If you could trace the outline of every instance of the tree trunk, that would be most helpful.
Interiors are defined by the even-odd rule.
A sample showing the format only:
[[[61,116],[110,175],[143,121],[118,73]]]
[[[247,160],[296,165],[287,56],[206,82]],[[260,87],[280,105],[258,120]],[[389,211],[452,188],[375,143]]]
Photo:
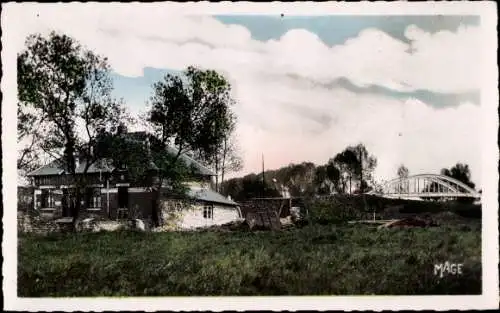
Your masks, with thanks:
[[[82,195],[80,186],[77,185],[75,188],[75,193],[73,198],[74,200],[74,204],[71,208],[72,226],[73,231],[76,231],[76,227],[77,219],[78,219],[81,208]]]
[[[152,193],[152,210],[151,214],[152,222],[155,228],[156,227],[161,226],[161,217],[160,219],[161,211],[160,205],[161,195],[161,190],[163,183],[163,179],[159,177],[156,187],[154,183],[153,182]]]
[[[160,195],[161,189],[159,188],[153,188],[152,193],[153,198],[152,201],[152,214],[151,214],[153,226],[156,227],[160,226]]]
[[[216,173],[215,182],[215,189],[218,193],[219,188],[218,184],[219,176],[219,167],[217,155],[216,153],[214,158],[215,160],[215,175]]]
[[[221,185],[222,185],[224,181],[224,177],[226,164],[225,165],[226,160],[227,148],[227,140],[225,137],[223,144],[224,144],[223,149],[222,161],[221,166]]]

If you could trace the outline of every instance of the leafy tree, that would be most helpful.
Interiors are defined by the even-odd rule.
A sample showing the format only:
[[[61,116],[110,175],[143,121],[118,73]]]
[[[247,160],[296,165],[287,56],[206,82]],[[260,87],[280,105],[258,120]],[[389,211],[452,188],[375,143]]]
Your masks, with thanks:
[[[26,49],[17,56],[18,81],[18,98],[22,108],[32,108],[36,113],[39,126],[46,131],[40,143],[40,148],[54,159],[58,159],[67,173],[72,177],[75,183],[75,190],[76,204],[71,213],[75,222],[79,212],[82,194],[82,189],[85,185],[86,174],[90,166],[99,159],[99,155],[93,148],[98,135],[115,129],[124,114],[123,107],[111,96],[112,86],[110,75],[110,69],[107,60],[82,47],[72,38],[65,35],[53,32],[46,38],[39,34],[35,34],[28,37],[26,43]],[[81,157],[85,161],[81,171],[82,175],[77,175],[77,157]],[[26,132],[33,133],[34,129],[27,129]]]
[[[267,197],[280,197],[279,191],[271,185],[266,183],[265,180],[263,183],[261,174],[257,174],[253,173],[245,176],[241,178],[234,178],[226,181],[222,186],[223,193],[227,194],[237,201],[243,201],[254,198]]]
[[[404,193],[409,191],[408,185],[406,182],[406,180],[409,176],[409,172],[408,168],[401,164],[397,171],[397,174],[398,176],[402,181],[401,185],[399,186],[400,192]]]
[[[345,194],[347,182],[349,182],[349,193],[352,193],[352,180],[356,175],[357,162],[357,158],[356,154],[351,150],[347,149],[342,152],[336,155],[331,161],[339,170],[342,183],[342,190]]]
[[[148,113],[148,121],[154,133],[160,142],[161,146],[175,146],[176,152],[173,156],[163,155],[160,159],[157,172],[159,178],[153,185],[155,197],[155,211],[153,216],[157,215],[161,188],[165,180],[169,180],[171,185],[177,184],[180,180],[180,171],[172,177],[172,169],[178,168],[179,157],[184,153],[197,153],[206,160],[215,160],[219,155],[220,148],[231,132],[234,124],[234,118],[230,108],[233,103],[230,85],[223,76],[212,70],[201,70],[191,66],[181,75],[175,75],[167,74],[163,79],[153,85],[153,93],[150,99],[151,107]],[[220,164],[217,160],[214,164]]]
[[[330,189],[327,182],[327,172],[326,165],[324,165],[316,167],[314,181],[315,188],[317,193],[320,194],[328,194],[330,193]]]
[[[340,185],[340,172],[333,162],[328,162],[327,164],[316,167],[316,170],[314,184],[318,193],[321,194],[329,194],[334,191],[342,191],[342,187]]]
[[[314,193],[314,184],[313,184],[315,172],[315,165],[310,162],[302,162],[304,163],[288,165],[289,166],[282,181],[289,191],[291,196],[301,196]]]
[[[449,169],[444,168],[441,170],[441,174],[458,180],[462,182],[471,188],[475,189],[475,185],[471,180],[471,175],[469,167],[467,164],[459,163],[458,163]]]
[[[398,169],[397,174],[399,178],[408,178],[409,176],[409,171],[407,167],[404,167],[406,166],[402,164]]]
[[[365,146],[361,143],[355,146],[350,146],[340,153],[335,156],[331,161],[339,170],[343,188],[342,187],[344,193],[347,180],[349,183],[349,193],[352,193],[352,180],[359,182],[359,192],[364,193],[367,189],[369,187],[368,182],[373,180],[372,174],[377,164],[377,160],[374,156],[369,154]]]
[[[333,184],[335,190],[338,191],[340,190],[340,178],[341,178],[340,174],[341,174],[339,169],[337,168],[333,162],[329,162],[326,166],[326,172],[328,180]]]
[[[360,193],[364,193],[368,187],[368,182],[371,182],[373,179],[372,174],[377,164],[377,160],[374,156],[369,154],[365,146],[361,143],[353,147],[348,147],[348,149],[351,149],[356,156],[356,161],[357,159],[355,170],[357,180],[358,179],[360,187],[359,188]]]

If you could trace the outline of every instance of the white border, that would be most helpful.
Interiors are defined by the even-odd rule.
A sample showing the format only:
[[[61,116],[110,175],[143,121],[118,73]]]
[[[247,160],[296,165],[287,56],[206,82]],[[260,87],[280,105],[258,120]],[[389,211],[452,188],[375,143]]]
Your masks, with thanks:
[[[497,308],[499,303],[498,278],[498,204],[497,199],[498,173],[497,169],[498,155],[497,140],[498,120],[497,116],[498,94],[497,86],[498,76],[496,61],[497,40],[496,31],[496,2],[442,2],[410,3],[402,1],[398,2],[326,3],[227,3],[159,3],[137,4],[112,3],[102,4],[94,3],[42,4],[46,6],[77,5],[93,6],[97,10],[103,6],[133,6],[138,5],[159,7],[168,5],[168,10],[174,14],[222,14],[321,15],[331,14],[346,15],[402,15],[433,14],[480,15],[483,32],[484,56],[481,60],[471,60],[483,69],[484,82],[481,95],[483,111],[483,166],[482,170],[483,192],[483,229],[482,234],[483,296],[432,296],[396,297],[392,296],[320,297],[213,297],[123,298],[74,298],[70,299],[28,298],[17,298],[17,254],[12,252],[17,251],[16,210],[16,189],[17,176],[15,167],[16,127],[16,70],[16,52],[9,43],[16,26],[15,17],[8,14],[10,8],[17,6],[43,5],[32,3],[8,3],[3,5],[2,16],[2,45],[3,77],[1,85],[4,99],[2,105],[3,185],[4,213],[3,224],[5,232],[2,246],[4,258],[3,270],[4,276],[3,287],[6,310],[58,310],[62,311],[83,310],[93,311],[112,310],[214,310],[326,310],[341,309],[345,310],[362,309],[378,310],[397,309],[427,309],[436,310],[459,309],[478,309]]]

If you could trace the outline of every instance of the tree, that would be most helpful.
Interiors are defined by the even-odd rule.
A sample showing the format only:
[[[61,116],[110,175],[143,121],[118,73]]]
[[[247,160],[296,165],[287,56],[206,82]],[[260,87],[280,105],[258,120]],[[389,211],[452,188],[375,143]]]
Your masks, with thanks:
[[[350,146],[340,153],[335,156],[331,161],[339,170],[341,175],[342,183],[345,186],[347,180],[349,181],[349,193],[352,193],[352,181],[353,179],[359,182],[359,192],[364,193],[368,186],[368,182],[373,180],[372,173],[377,164],[377,160],[374,156],[369,154],[365,146],[361,143],[355,146]],[[345,193],[345,187],[344,188],[343,187]]]
[[[222,147],[221,167],[221,185],[224,181],[225,175],[229,173],[240,171],[243,167],[243,162],[242,158],[238,154],[238,148],[236,144],[236,141],[234,137],[230,137],[224,139]]]
[[[179,158],[182,153],[197,153],[205,160],[213,160],[219,156],[219,150],[230,133],[234,123],[234,118],[230,108],[234,101],[231,97],[231,86],[223,76],[212,70],[201,70],[191,66],[181,75],[174,75],[168,74],[160,81],[153,84],[153,93],[150,99],[151,107],[148,113],[148,121],[162,146],[175,146],[177,152],[171,157],[163,156],[157,171],[158,179],[154,185],[155,197],[154,202],[155,211],[153,216],[157,215],[161,188],[165,179],[169,179],[171,184],[179,181],[180,175],[170,176],[171,169],[178,167]]]
[[[231,112],[226,112],[226,116],[222,116],[222,123],[228,123],[221,126],[226,129],[226,133],[224,135],[222,140],[212,155],[208,155],[202,151],[197,151],[196,156],[205,162],[208,166],[212,168],[216,175],[215,178],[215,189],[220,192],[220,187],[224,180],[226,174],[241,170],[243,166],[243,160],[238,154],[238,149],[236,139],[234,132],[236,124],[236,118]],[[220,176],[220,182],[218,181]]]
[[[314,183],[316,189],[319,194],[330,194],[334,191],[342,191],[342,187],[340,185],[340,172],[333,162],[328,162],[327,164],[316,167]]]
[[[122,105],[111,96],[112,86],[110,75],[110,69],[107,60],[82,47],[72,38],[63,34],[52,33],[46,38],[38,34],[30,35],[26,41],[26,49],[17,56],[18,81],[18,98],[21,106],[34,110],[37,115],[36,119],[40,127],[46,131],[39,144],[41,149],[51,157],[59,161],[67,174],[71,176],[75,185],[74,191],[76,199],[74,208],[71,213],[74,223],[79,213],[82,194],[82,189],[85,185],[86,174],[90,166],[99,159],[99,155],[93,148],[97,138],[101,134],[115,130],[125,114]],[[85,161],[80,175],[77,175],[77,157],[81,157]],[[27,128],[27,132],[32,133],[37,130]]]
[[[289,191],[291,196],[302,196],[312,194],[314,190],[315,165],[310,162],[305,162],[298,164],[292,164],[288,166],[281,181],[287,187]]]
[[[341,190],[344,190],[344,186],[341,186],[341,175],[340,171],[335,165],[333,162],[329,162],[326,166],[326,171],[327,177],[329,181],[333,185],[333,189],[338,192]]]
[[[18,103],[17,117],[18,121],[17,126],[17,145],[22,148],[18,149],[17,166],[18,173],[23,176],[32,171],[41,164],[39,146],[42,132],[40,125],[40,119],[34,114],[28,111],[28,109],[22,102]]]
[[[458,180],[462,182],[471,188],[475,189],[475,185],[471,180],[471,175],[469,167],[467,164],[459,163],[458,163],[449,169],[444,168],[441,170],[441,174]]]
[[[368,182],[371,182],[373,179],[372,174],[377,164],[377,160],[374,156],[369,154],[365,146],[361,143],[353,147],[348,147],[356,156],[355,171],[356,177],[359,182],[359,189],[360,193],[364,193],[369,186]]]
[[[398,176],[401,180],[401,185],[398,187],[401,193],[407,193],[409,190],[407,182],[407,178],[409,177],[409,172],[408,168],[405,167],[404,164],[401,164],[397,171],[397,174]]]
[[[314,181],[315,188],[317,193],[320,194],[328,194],[330,193],[330,189],[327,182],[328,178],[327,177],[327,172],[326,165],[324,165],[316,167]]]
[[[346,187],[348,181],[349,183],[349,193],[352,193],[352,179],[356,174],[357,162],[357,157],[355,153],[350,149],[345,149],[344,151],[336,155],[331,162],[338,168],[340,173],[340,177],[342,181],[342,187],[344,194],[346,191]]]

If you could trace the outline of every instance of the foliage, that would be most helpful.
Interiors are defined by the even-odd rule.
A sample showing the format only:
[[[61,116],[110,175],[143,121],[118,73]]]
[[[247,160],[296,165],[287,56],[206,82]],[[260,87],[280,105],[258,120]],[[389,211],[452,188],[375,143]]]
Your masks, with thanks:
[[[21,235],[19,241],[18,296],[25,297],[106,296],[170,296],[227,295],[242,296],[259,295],[412,295],[451,294],[481,294],[481,230],[453,226],[422,229],[394,229],[380,230],[366,226],[340,226],[316,224],[288,231],[274,232],[187,232],[153,233],[123,232],[45,236]],[[442,279],[434,274],[434,264],[447,261],[464,264],[462,276],[445,275]]]
[[[150,99],[151,107],[148,119],[163,144],[171,143],[177,147],[179,155],[186,151],[198,151],[208,159],[216,154],[217,149],[228,135],[234,122],[234,117],[231,112],[232,99],[230,95],[231,87],[223,76],[212,70],[201,70],[191,66],[185,71],[183,76],[168,74],[160,81],[153,84],[153,94]]]
[[[471,175],[469,167],[467,164],[459,163],[458,163],[449,169],[444,168],[441,170],[441,174],[458,180],[462,182],[468,186],[474,189],[475,185],[471,180]]]
[[[84,175],[76,175],[77,156],[85,160],[85,167],[82,172],[86,173],[88,169],[98,158],[93,148],[97,136],[105,132],[113,131],[124,116],[123,106],[111,96],[112,86],[109,66],[106,59],[96,55],[91,51],[83,49],[73,38],[53,32],[46,38],[38,34],[30,35],[26,42],[26,49],[17,56],[18,77],[19,115],[24,119],[36,121],[39,129],[25,128],[18,129],[20,135],[43,131],[44,136],[39,138],[39,147],[54,159],[58,159],[67,173],[73,176],[76,186],[77,205],[72,215],[76,217],[79,211],[80,187],[84,185]],[[33,113],[22,113],[27,108],[31,109]]]
[[[314,184],[316,187],[316,194],[330,194],[334,192],[343,192],[343,187],[341,184],[341,175],[340,171],[331,159],[327,164],[316,167],[315,175],[314,180]]]
[[[345,205],[337,201],[332,201],[333,199],[315,199],[306,201],[307,210],[309,213],[309,221],[314,224],[320,224],[324,225],[329,224],[344,224],[349,221],[361,218],[361,212],[352,208],[354,207]]]
[[[373,195],[344,195],[339,194],[328,197],[310,198],[304,201],[304,206],[310,214],[310,220],[313,224],[316,223],[322,224],[327,223],[345,223],[348,221],[366,219],[372,219],[375,211],[377,219],[391,219],[400,218],[399,214],[408,215],[419,215],[436,214],[444,212],[449,212],[461,217],[478,219],[480,221],[482,215],[480,205],[469,204],[458,201],[437,202],[413,200],[384,198]],[[391,207],[399,207],[398,212],[394,215],[391,211],[385,209]],[[366,206],[370,210],[365,210]]]
[[[359,181],[359,192],[364,193],[369,186],[367,182],[371,182],[373,178],[372,174],[377,164],[377,160],[374,156],[369,154],[365,146],[361,143],[355,146],[350,146],[345,149],[344,154],[347,154],[347,161],[346,165],[349,169],[350,177],[352,177]]]
[[[262,197],[263,195],[267,197],[277,197],[281,196],[281,187],[286,187],[292,197],[310,195],[314,194],[316,188],[315,181],[316,166],[310,162],[305,162],[298,164],[292,164],[280,168],[276,170],[271,170],[265,171],[264,175],[265,181],[263,186],[262,179],[262,174],[257,174],[253,173],[240,178],[231,179],[225,182],[222,186],[222,192],[231,196],[238,201],[245,200],[254,197]]]
[[[234,132],[235,128],[236,118],[232,114],[227,118],[230,123],[226,133],[221,143],[216,148],[214,155],[210,156],[205,155],[203,152],[199,151],[196,154],[196,158],[202,161],[210,167],[215,172],[215,188],[219,193],[221,190],[221,185],[224,181],[225,176],[230,173],[240,171],[243,167],[243,160],[239,154],[239,150]]]
[[[404,165],[402,163],[398,169],[397,174],[399,178],[408,178],[409,176],[409,172],[408,168]]]
[[[17,124],[17,144],[21,147],[18,152],[17,163],[17,169],[21,175],[26,174],[36,169],[41,164],[40,155],[40,146],[39,146],[43,133],[40,127],[41,119],[37,117],[37,115],[30,111],[23,102],[18,103],[17,116],[18,121]]]
[[[212,70],[201,70],[191,66],[181,75],[166,74],[163,79],[153,84],[150,102],[151,106],[146,116],[146,121],[153,134],[149,134],[145,132],[132,136],[125,131],[121,131],[116,134],[100,137],[101,146],[106,148],[107,156],[120,165],[126,166],[126,172],[133,180],[138,181],[152,189],[154,197],[154,202],[152,216],[154,224],[158,226],[160,222],[160,197],[162,192],[166,192],[170,196],[186,197],[187,188],[183,183],[196,175],[192,168],[188,168],[181,158],[182,154],[197,152],[207,160],[211,160],[220,153],[220,148],[229,137],[230,133],[234,127],[235,120],[230,107],[233,101],[230,96],[230,86],[224,77]]]
[[[403,180],[403,181],[409,177],[409,171],[407,167],[402,164],[401,164],[397,171],[397,174],[399,178]],[[407,192],[409,191],[409,187],[408,185],[404,183],[397,187],[400,189],[400,192]]]
[[[329,160],[327,164],[317,166],[313,163],[309,162],[303,162],[299,164],[292,164],[280,168],[276,170],[269,170],[264,173],[266,181],[275,181],[274,186],[269,186],[275,189],[275,193],[279,196],[281,187],[286,187],[292,197],[299,197],[310,196],[314,194],[330,194],[336,192],[346,193],[347,184],[353,179],[364,182],[360,185],[360,189],[366,191],[369,186],[368,183],[372,178],[371,174],[376,166],[376,158],[368,153],[364,145],[358,144],[357,146],[349,147]],[[250,198],[256,194],[255,189],[258,179],[262,180],[261,175],[251,174],[240,178],[235,178],[225,182],[222,186],[223,193],[230,195],[238,201]]]
[[[330,162],[334,164],[339,170],[340,174],[342,188],[342,192],[345,193],[347,192],[347,184],[349,184],[349,193],[352,193],[352,179],[356,177],[357,159],[356,155],[352,149],[346,149],[335,156]]]

